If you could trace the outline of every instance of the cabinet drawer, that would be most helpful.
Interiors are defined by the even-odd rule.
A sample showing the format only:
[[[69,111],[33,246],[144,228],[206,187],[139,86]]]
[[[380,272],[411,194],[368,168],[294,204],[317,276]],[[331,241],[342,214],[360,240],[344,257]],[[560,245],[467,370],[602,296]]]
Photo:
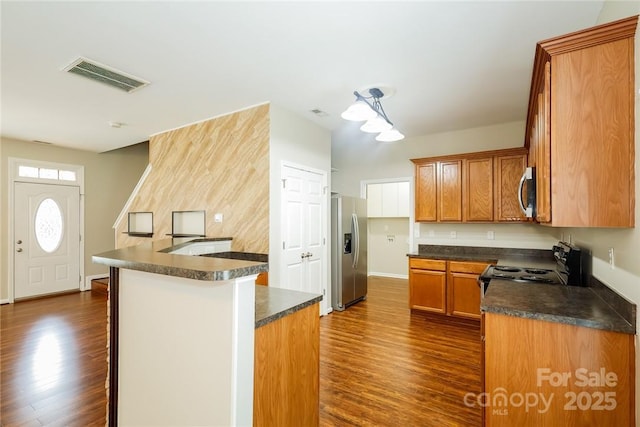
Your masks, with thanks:
[[[496,263],[496,261],[478,262],[469,262],[453,261],[449,261],[449,271],[453,272],[466,273],[481,274],[487,266],[492,263]]]
[[[417,258],[409,258],[409,268],[432,270],[441,271],[446,271],[446,261],[440,260],[436,260]]]

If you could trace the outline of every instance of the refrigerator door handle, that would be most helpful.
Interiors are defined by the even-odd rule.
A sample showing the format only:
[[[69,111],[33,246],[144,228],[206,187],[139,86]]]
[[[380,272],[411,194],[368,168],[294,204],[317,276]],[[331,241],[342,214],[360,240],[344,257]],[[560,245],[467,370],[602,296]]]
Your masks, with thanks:
[[[358,220],[357,216],[354,212],[352,215],[352,233],[353,231],[352,244],[354,245],[354,249],[352,253],[353,261],[352,265],[354,269],[357,268],[359,256],[359,235]]]

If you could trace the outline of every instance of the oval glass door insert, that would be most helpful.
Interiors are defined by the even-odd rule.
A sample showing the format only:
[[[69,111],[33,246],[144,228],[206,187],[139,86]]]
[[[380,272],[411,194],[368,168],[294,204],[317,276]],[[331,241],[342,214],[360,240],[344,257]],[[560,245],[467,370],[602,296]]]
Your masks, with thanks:
[[[45,252],[50,253],[54,252],[59,246],[63,237],[63,219],[61,210],[58,204],[52,198],[47,198],[41,202],[37,209],[35,217],[35,233],[38,244]]]

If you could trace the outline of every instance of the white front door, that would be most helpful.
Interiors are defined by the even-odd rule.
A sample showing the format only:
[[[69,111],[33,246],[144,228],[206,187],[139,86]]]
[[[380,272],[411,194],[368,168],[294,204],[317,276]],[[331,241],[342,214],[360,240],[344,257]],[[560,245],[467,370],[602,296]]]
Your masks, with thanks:
[[[283,254],[282,287],[290,289],[313,293],[322,294],[326,280],[326,249],[324,235],[324,225],[326,221],[325,206],[326,200],[325,187],[323,174],[286,166],[284,166],[282,175],[283,183],[283,212],[282,221],[283,243]]]
[[[80,191],[78,186],[70,186],[16,182],[14,189],[14,240],[13,244],[14,256],[14,298],[22,298],[77,289],[80,289],[80,270],[79,266],[80,256]]]

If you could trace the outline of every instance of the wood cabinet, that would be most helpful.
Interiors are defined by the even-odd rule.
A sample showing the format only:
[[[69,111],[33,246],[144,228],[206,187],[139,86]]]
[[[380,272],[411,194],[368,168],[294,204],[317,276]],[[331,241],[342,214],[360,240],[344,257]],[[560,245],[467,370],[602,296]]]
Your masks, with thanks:
[[[464,168],[465,172],[465,187],[464,199],[465,213],[464,217],[465,221],[493,221],[494,217],[494,161],[493,157],[486,157],[482,158],[474,158],[466,160]]]
[[[489,263],[483,262],[468,262],[436,260],[417,258],[409,258],[409,308],[460,317],[475,319],[480,319],[480,290],[477,280],[479,275]]]
[[[446,268],[446,261],[409,258],[409,302],[410,308],[439,313],[446,313],[447,309],[446,300],[446,281],[447,277]]]
[[[433,158],[413,159],[415,166],[415,204],[416,210],[415,217],[417,222],[495,222],[528,221],[520,211],[517,198],[518,184],[526,165],[527,150],[522,148],[463,154]]]
[[[448,261],[448,268],[447,286],[448,298],[448,313],[454,316],[476,319],[480,319],[480,305],[481,295],[480,288],[478,284],[478,278],[487,266],[488,263]]]
[[[319,422],[319,304],[317,303],[256,329],[255,334],[254,373],[254,407],[253,426],[317,426]]]
[[[416,208],[415,216],[417,221],[431,221],[458,222],[462,221],[462,159],[449,159],[442,161],[428,161],[424,163],[416,164],[415,204]]]
[[[482,327],[484,339],[484,390],[488,404],[485,408],[485,425],[493,427],[512,426],[635,426],[635,335],[492,313],[484,313]],[[519,396],[527,399],[528,405],[519,404]]]
[[[634,137],[634,40],[638,17],[637,16],[540,42],[536,47],[527,121],[525,143],[530,151],[529,164],[536,167],[537,205],[537,221],[554,226],[573,227],[633,227],[635,218]]]
[[[527,220],[520,208],[517,197],[519,184],[519,181],[526,167],[527,162],[527,158],[525,153],[514,154],[495,157],[495,190],[497,194],[495,200],[496,220],[501,222],[520,221],[525,221]]]

